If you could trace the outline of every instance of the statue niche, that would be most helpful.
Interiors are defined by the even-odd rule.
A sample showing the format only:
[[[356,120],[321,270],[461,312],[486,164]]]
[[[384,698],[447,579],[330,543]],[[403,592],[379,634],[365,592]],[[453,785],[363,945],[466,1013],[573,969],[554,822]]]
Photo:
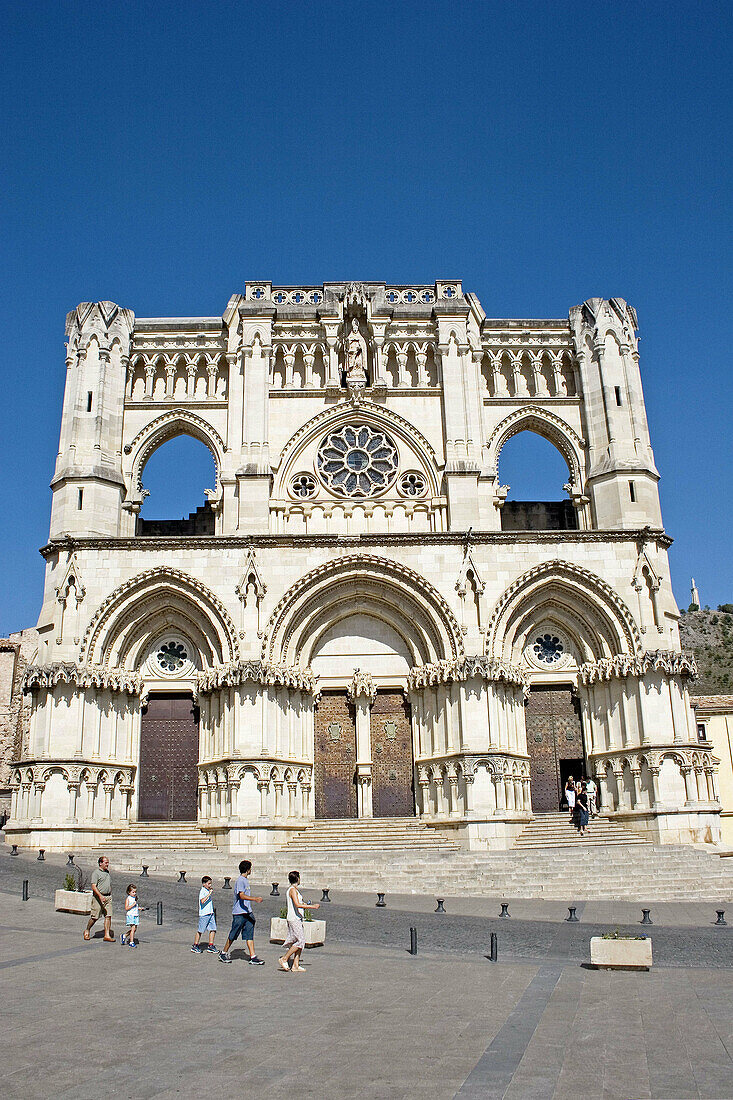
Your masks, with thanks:
[[[353,316],[350,322],[350,328],[345,334],[343,344],[344,351],[342,385],[349,390],[356,390],[365,388],[369,384],[368,363],[368,348],[366,340],[361,330],[358,318]]]

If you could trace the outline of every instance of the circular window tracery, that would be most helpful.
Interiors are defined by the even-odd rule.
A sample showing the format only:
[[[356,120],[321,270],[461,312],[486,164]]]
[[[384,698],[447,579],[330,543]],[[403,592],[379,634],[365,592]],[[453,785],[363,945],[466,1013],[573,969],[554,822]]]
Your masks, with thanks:
[[[418,497],[423,495],[426,490],[426,484],[424,476],[419,472],[415,471],[411,471],[402,475],[399,485],[400,491],[404,496],[411,497]]]
[[[361,423],[361,425],[348,425],[338,431],[330,433],[322,442],[317,455],[317,469],[325,484],[334,492],[340,495],[355,498],[371,496],[389,487],[396,477],[398,468],[398,454],[395,443],[382,431]]]
[[[563,644],[557,636],[548,632],[541,635],[537,636],[532,647],[535,660],[542,664],[549,665],[555,664],[561,660],[565,652]]]
[[[291,481],[291,494],[298,499],[306,499],[315,495],[316,489],[316,481],[313,475],[306,473],[301,473],[294,476]]]
[[[188,663],[189,659],[188,653],[186,648],[182,642],[173,640],[168,640],[161,644],[157,650],[156,655],[156,659],[161,671],[169,675],[179,671]]]

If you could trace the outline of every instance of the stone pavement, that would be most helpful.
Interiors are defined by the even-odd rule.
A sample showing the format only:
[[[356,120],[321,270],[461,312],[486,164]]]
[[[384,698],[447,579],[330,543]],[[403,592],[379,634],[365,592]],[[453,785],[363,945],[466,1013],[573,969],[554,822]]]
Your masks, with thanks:
[[[113,1095],[131,1100],[204,1095],[341,1098],[454,1097],[523,1100],[576,1097],[616,1100],[733,1096],[733,929],[706,929],[702,947],[715,954],[705,966],[657,966],[648,973],[606,973],[584,969],[571,955],[586,947],[590,924],[566,925],[551,914],[524,911],[508,922],[490,921],[479,912],[433,915],[430,899],[397,899],[385,910],[373,909],[374,898],[345,898],[324,909],[328,924],[326,947],[307,952],[305,975],[284,975],[275,968],[278,949],[266,942],[266,918],[281,902],[270,898],[261,906],[257,937],[266,967],[247,967],[236,952],[233,966],[222,966],[214,956],[190,954],[196,886],[141,882],[143,901],[164,897],[165,923],[156,928],[154,911],[141,915],[141,946],[136,950],[80,939],[84,918],[54,912],[50,893],[62,874],[61,863],[40,863],[0,860],[0,1009],[4,1040],[0,1048],[0,1085],[4,1098],[83,1100]],[[652,929],[656,959],[667,936],[698,937],[704,932],[685,923],[692,916],[683,912],[676,927],[669,924]],[[500,932],[500,962],[493,965],[483,957],[489,925]],[[409,923],[422,924],[418,957],[406,953]],[[217,889],[221,941],[225,937],[230,895]],[[23,904],[18,887],[24,871],[31,882],[31,899]],[[510,926],[523,953],[536,944],[534,959],[508,947]],[[125,884],[119,875],[113,880],[118,914]],[[561,946],[577,933],[570,953]]]

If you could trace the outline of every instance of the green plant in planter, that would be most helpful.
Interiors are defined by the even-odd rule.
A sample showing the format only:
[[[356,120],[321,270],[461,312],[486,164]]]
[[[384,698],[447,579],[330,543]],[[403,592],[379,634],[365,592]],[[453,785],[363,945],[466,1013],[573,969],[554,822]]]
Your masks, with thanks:
[[[65,876],[63,889],[70,892],[77,892],[77,881],[76,877],[72,874],[67,873]]]
[[[647,938],[647,936],[643,934],[634,934],[630,935],[622,933],[617,929],[612,932],[606,932],[600,937],[605,940],[643,940]]]
[[[283,919],[287,919],[287,908],[283,906],[280,910],[280,918]]]

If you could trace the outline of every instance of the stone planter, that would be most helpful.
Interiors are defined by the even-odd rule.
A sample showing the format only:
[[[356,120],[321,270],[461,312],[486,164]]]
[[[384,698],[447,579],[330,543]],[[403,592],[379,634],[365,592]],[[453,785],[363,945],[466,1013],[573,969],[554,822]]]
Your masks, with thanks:
[[[306,948],[324,945],[326,930],[326,922],[322,920],[304,921],[305,939]],[[270,943],[283,944],[287,936],[287,921],[283,918],[271,918]]]
[[[55,910],[60,911],[81,914],[90,914],[91,910],[91,906],[92,892],[86,892],[70,891],[63,889],[55,890]]]
[[[591,966],[598,969],[641,970],[649,970],[652,965],[652,942],[650,938],[646,937],[642,939],[631,938],[605,939],[601,937],[592,937],[590,941],[591,959]]]

